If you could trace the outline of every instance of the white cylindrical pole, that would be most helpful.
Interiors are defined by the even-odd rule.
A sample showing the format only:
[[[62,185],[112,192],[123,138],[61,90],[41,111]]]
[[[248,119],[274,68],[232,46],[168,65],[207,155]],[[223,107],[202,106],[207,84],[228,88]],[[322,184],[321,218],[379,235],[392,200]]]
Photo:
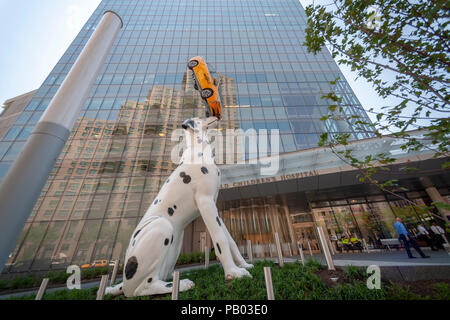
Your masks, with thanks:
[[[42,281],[41,285],[37,294],[35,298],[35,300],[41,300],[44,295],[47,288],[49,282],[49,278],[44,278]]]
[[[251,240],[247,240],[247,249],[248,259],[251,264],[253,261],[253,253]]]
[[[329,270],[335,270],[334,264],[328,246],[324,232],[322,228],[323,227],[318,226],[317,229],[319,237],[321,244],[326,260],[328,267]]]
[[[118,15],[111,11],[107,11],[57,92],[19,155],[9,170],[0,187],[0,271],[1,271],[16,243],[50,173],[67,140],[91,89],[122,26],[122,21]]]
[[[97,290],[97,295],[96,300],[103,300],[108,281],[108,275],[103,275],[101,278],[101,279],[98,291]]]
[[[272,280],[271,271],[270,267],[264,267],[265,283],[266,283],[267,299],[270,300],[275,300],[274,293],[273,284]]]
[[[205,268],[207,269],[209,266],[209,256],[210,250],[208,246],[205,246]]]
[[[305,259],[301,243],[297,242],[299,243],[297,243],[301,259],[303,265],[305,265]]]
[[[313,256],[311,245],[309,240],[308,238],[307,242],[310,255],[311,256]]]
[[[366,241],[363,237],[362,242],[363,242],[363,246],[366,252],[369,253],[369,249]]]
[[[180,281],[180,276],[178,271],[175,271],[173,275],[173,279],[172,296],[172,300],[178,300],[179,289]]]
[[[330,250],[332,255],[335,255],[334,247],[332,242],[331,241],[330,239],[329,242],[328,240]]]
[[[119,259],[115,260],[115,261],[112,273],[110,282],[110,286],[113,286],[116,279],[116,278],[120,263],[120,260]]]
[[[281,267],[283,267],[284,263],[284,261],[282,252],[281,245],[279,238],[278,232],[275,232],[274,234],[276,246],[277,253],[278,257],[279,265]]]

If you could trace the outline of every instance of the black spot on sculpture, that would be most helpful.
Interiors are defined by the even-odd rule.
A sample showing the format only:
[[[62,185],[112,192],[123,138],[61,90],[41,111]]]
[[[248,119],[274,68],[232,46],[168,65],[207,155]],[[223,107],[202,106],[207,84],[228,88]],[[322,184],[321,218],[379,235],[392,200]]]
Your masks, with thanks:
[[[133,238],[137,238],[136,237],[141,231],[142,230],[138,230],[135,234]]]
[[[216,220],[219,226],[221,226],[221,222],[219,217],[216,217]]]
[[[202,173],[204,174],[208,174],[209,171],[208,170],[206,167],[202,167],[201,170]]]
[[[168,212],[169,216],[173,216],[174,212],[174,209],[172,208],[168,208]]]
[[[136,272],[138,267],[138,262],[136,257],[134,256],[133,256],[128,259],[125,269],[125,276],[127,280],[128,280],[132,279]]]
[[[180,173],[180,177],[184,178],[183,179],[183,181],[185,184],[189,184],[191,181],[191,177],[184,172],[182,172]]]
[[[217,242],[216,244],[217,248],[219,252],[220,255],[222,252],[219,244]]]
[[[170,241],[167,237],[164,242],[164,244],[166,247],[169,243]]]

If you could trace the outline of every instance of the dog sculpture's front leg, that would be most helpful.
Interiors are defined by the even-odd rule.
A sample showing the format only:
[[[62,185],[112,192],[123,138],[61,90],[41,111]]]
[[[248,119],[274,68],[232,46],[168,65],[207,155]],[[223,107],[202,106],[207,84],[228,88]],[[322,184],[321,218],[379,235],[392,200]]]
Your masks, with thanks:
[[[230,249],[235,263],[238,267],[249,269],[254,267],[254,265],[252,264],[247,263],[240,253],[238,248],[234,240],[227,229],[225,225],[222,224],[223,226],[224,231],[228,239],[230,245]]]
[[[233,259],[229,241],[227,236],[223,229],[218,213],[217,208],[212,197],[201,195],[203,196],[196,196],[196,202],[201,215],[214,243],[216,255],[219,259],[224,269],[226,279],[227,278],[240,278],[244,276],[252,277],[246,269],[237,267]]]

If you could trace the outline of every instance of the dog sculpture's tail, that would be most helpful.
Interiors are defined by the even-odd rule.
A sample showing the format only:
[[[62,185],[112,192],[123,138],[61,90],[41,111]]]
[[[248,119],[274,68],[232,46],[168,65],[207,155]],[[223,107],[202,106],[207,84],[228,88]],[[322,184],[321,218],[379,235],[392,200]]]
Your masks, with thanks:
[[[115,297],[115,296],[119,296],[123,294],[123,283],[121,283],[114,286],[106,288],[105,294],[109,294]]]

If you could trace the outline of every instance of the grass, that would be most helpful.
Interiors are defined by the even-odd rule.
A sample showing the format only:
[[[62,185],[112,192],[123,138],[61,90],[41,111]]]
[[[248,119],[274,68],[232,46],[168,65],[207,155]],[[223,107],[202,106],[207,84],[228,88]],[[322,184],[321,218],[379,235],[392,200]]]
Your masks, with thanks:
[[[39,287],[44,278],[49,278],[49,285],[65,284],[70,275],[65,270],[59,272],[51,271],[43,275],[37,276],[32,274],[24,276],[19,276],[9,281],[4,280],[0,280],[0,291],[33,288]],[[111,271],[109,267],[104,267],[102,268],[92,268],[82,269],[81,274],[81,280],[90,280],[98,278],[102,275],[108,274]],[[204,253],[190,253],[188,254],[180,254],[177,265],[181,265],[197,263],[204,263]],[[210,261],[216,260],[216,256],[214,251],[210,251]],[[119,273],[122,271],[120,268]]]
[[[62,271],[58,272],[51,271],[47,273],[39,276],[30,274],[26,276],[20,276],[16,277],[10,281],[0,280],[0,291],[20,289],[35,288],[40,286],[44,278],[49,278],[49,285],[64,284],[66,283],[68,278],[70,275],[66,271]],[[84,280],[94,279],[109,273],[109,267],[104,267],[102,268],[95,268],[83,269],[81,272],[81,279]]]
[[[381,290],[369,290],[366,285],[363,271],[359,268],[348,266],[343,271],[343,282],[335,285],[329,285],[320,277],[327,274],[326,268],[317,261],[309,259],[304,267],[300,262],[292,263],[286,263],[282,269],[270,261],[258,261],[250,272],[253,278],[234,279],[230,281],[225,280],[221,265],[213,265],[207,269],[192,270],[181,275],[182,279],[188,278],[196,284],[194,289],[186,292],[180,292],[179,300],[263,300],[267,299],[265,286],[264,269],[265,265],[271,267],[275,298],[279,300],[400,300],[437,299],[450,300],[450,289],[447,283],[434,284],[434,296],[422,296],[412,292],[408,286],[401,286],[392,282],[382,284]],[[97,288],[82,290],[60,290],[44,295],[44,300],[95,300]],[[157,296],[128,298],[123,296],[117,297],[106,296],[104,300],[171,300],[171,294]],[[15,300],[25,300],[34,299],[34,295],[11,299]]]

